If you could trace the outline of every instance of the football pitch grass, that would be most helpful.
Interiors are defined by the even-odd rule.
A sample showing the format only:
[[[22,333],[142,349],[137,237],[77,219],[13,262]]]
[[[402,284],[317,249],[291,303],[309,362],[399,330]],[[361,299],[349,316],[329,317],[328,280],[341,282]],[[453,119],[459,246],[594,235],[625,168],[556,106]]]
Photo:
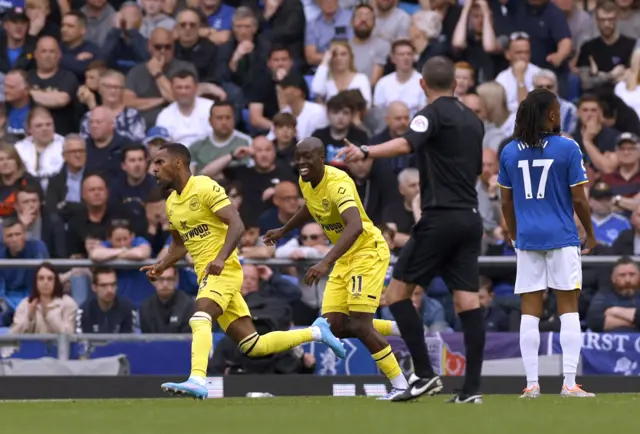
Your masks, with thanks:
[[[210,399],[202,401],[186,399],[41,401],[0,402],[0,431],[8,434],[138,434],[185,433],[262,434],[389,434],[393,433],[476,434],[504,433],[533,434],[550,434],[579,432],[583,434],[604,434],[635,431],[638,423],[635,419],[640,403],[640,395],[635,394],[599,395],[594,399],[561,398],[556,395],[545,395],[535,400],[523,400],[514,395],[500,395],[486,396],[484,404],[462,405],[444,404],[442,396],[426,398],[414,403],[390,403],[364,397],[340,398],[326,397]]]

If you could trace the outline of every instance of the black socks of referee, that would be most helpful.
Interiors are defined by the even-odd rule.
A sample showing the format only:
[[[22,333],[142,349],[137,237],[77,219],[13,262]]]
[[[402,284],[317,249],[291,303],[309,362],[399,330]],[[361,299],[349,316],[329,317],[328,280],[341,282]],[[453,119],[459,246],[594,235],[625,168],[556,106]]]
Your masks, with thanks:
[[[481,372],[482,368],[485,342],[485,328],[483,316],[483,311],[480,307],[469,311],[461,312],[458,315],[461,321],[464,338],[466,361],[466,370],[465,379],[463,387],[463,393],[470,394],[474,394],[479,393]]]
[[[413,362],[415,375],[421,378],[431,378],[435,376],[429,357],[424,337],[424,325],[410,298],[393,304],[389,306],[402,336],[410,352]]]

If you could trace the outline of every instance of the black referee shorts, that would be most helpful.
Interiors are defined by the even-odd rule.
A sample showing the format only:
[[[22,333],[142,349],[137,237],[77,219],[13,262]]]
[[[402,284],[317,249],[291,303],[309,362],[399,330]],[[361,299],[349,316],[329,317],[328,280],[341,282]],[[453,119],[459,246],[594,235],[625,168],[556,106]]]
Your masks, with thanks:
[[[478,260],[481,250],[481,242],[483,234],[483,223],[477,209],[459,210],[429,210],[424,212],[422,218],[414,227],[409,240],[402,250],[393,271],[393,278],[404,282],[421,286],[426,290],[434,277],[441,276],[449,289],[473,292],[478,291],[479,267]]]

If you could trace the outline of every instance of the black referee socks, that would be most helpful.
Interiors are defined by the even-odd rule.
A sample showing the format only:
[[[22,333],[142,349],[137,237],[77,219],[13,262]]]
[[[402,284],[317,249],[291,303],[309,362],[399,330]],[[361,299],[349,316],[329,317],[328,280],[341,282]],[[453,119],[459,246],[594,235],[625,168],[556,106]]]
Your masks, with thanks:
[[[435,376],[428,354],[424,336],[424,326],[420,317],[411,300],[406,299],[389,306],[402,336],[410,352],[414,367],[414,371],[417,376],[421,378],[431,378]]]
[[[479,393],[481,372],[483,361],[485,341],[485,327],[483,317],[483,310],[480,308],[475,309],[459,313],[460,318],[464,335],[464,341],[466,353],[466,371],[463,392],[467,394],[474,394]]]

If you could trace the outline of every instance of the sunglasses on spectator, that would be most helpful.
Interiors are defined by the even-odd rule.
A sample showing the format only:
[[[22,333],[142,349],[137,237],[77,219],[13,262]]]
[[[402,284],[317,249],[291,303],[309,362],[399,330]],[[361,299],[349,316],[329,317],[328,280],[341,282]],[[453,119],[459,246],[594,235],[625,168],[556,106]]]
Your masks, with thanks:
[[[309,235],[301,235],[302,242],[303,241],[311,240],[315,241],[319,239],[320,237],[321,236],[316,234],[313,234]]]
[[[509,38],[511,41],[522,40],[528,40],[530,39],[529,35],[525,32],[519,32],[521,31],[517,32],[514,32],[510,34]]]
[[[156,51],[169,51],[174,47],[170,44],[154,44],[153,46]]]

